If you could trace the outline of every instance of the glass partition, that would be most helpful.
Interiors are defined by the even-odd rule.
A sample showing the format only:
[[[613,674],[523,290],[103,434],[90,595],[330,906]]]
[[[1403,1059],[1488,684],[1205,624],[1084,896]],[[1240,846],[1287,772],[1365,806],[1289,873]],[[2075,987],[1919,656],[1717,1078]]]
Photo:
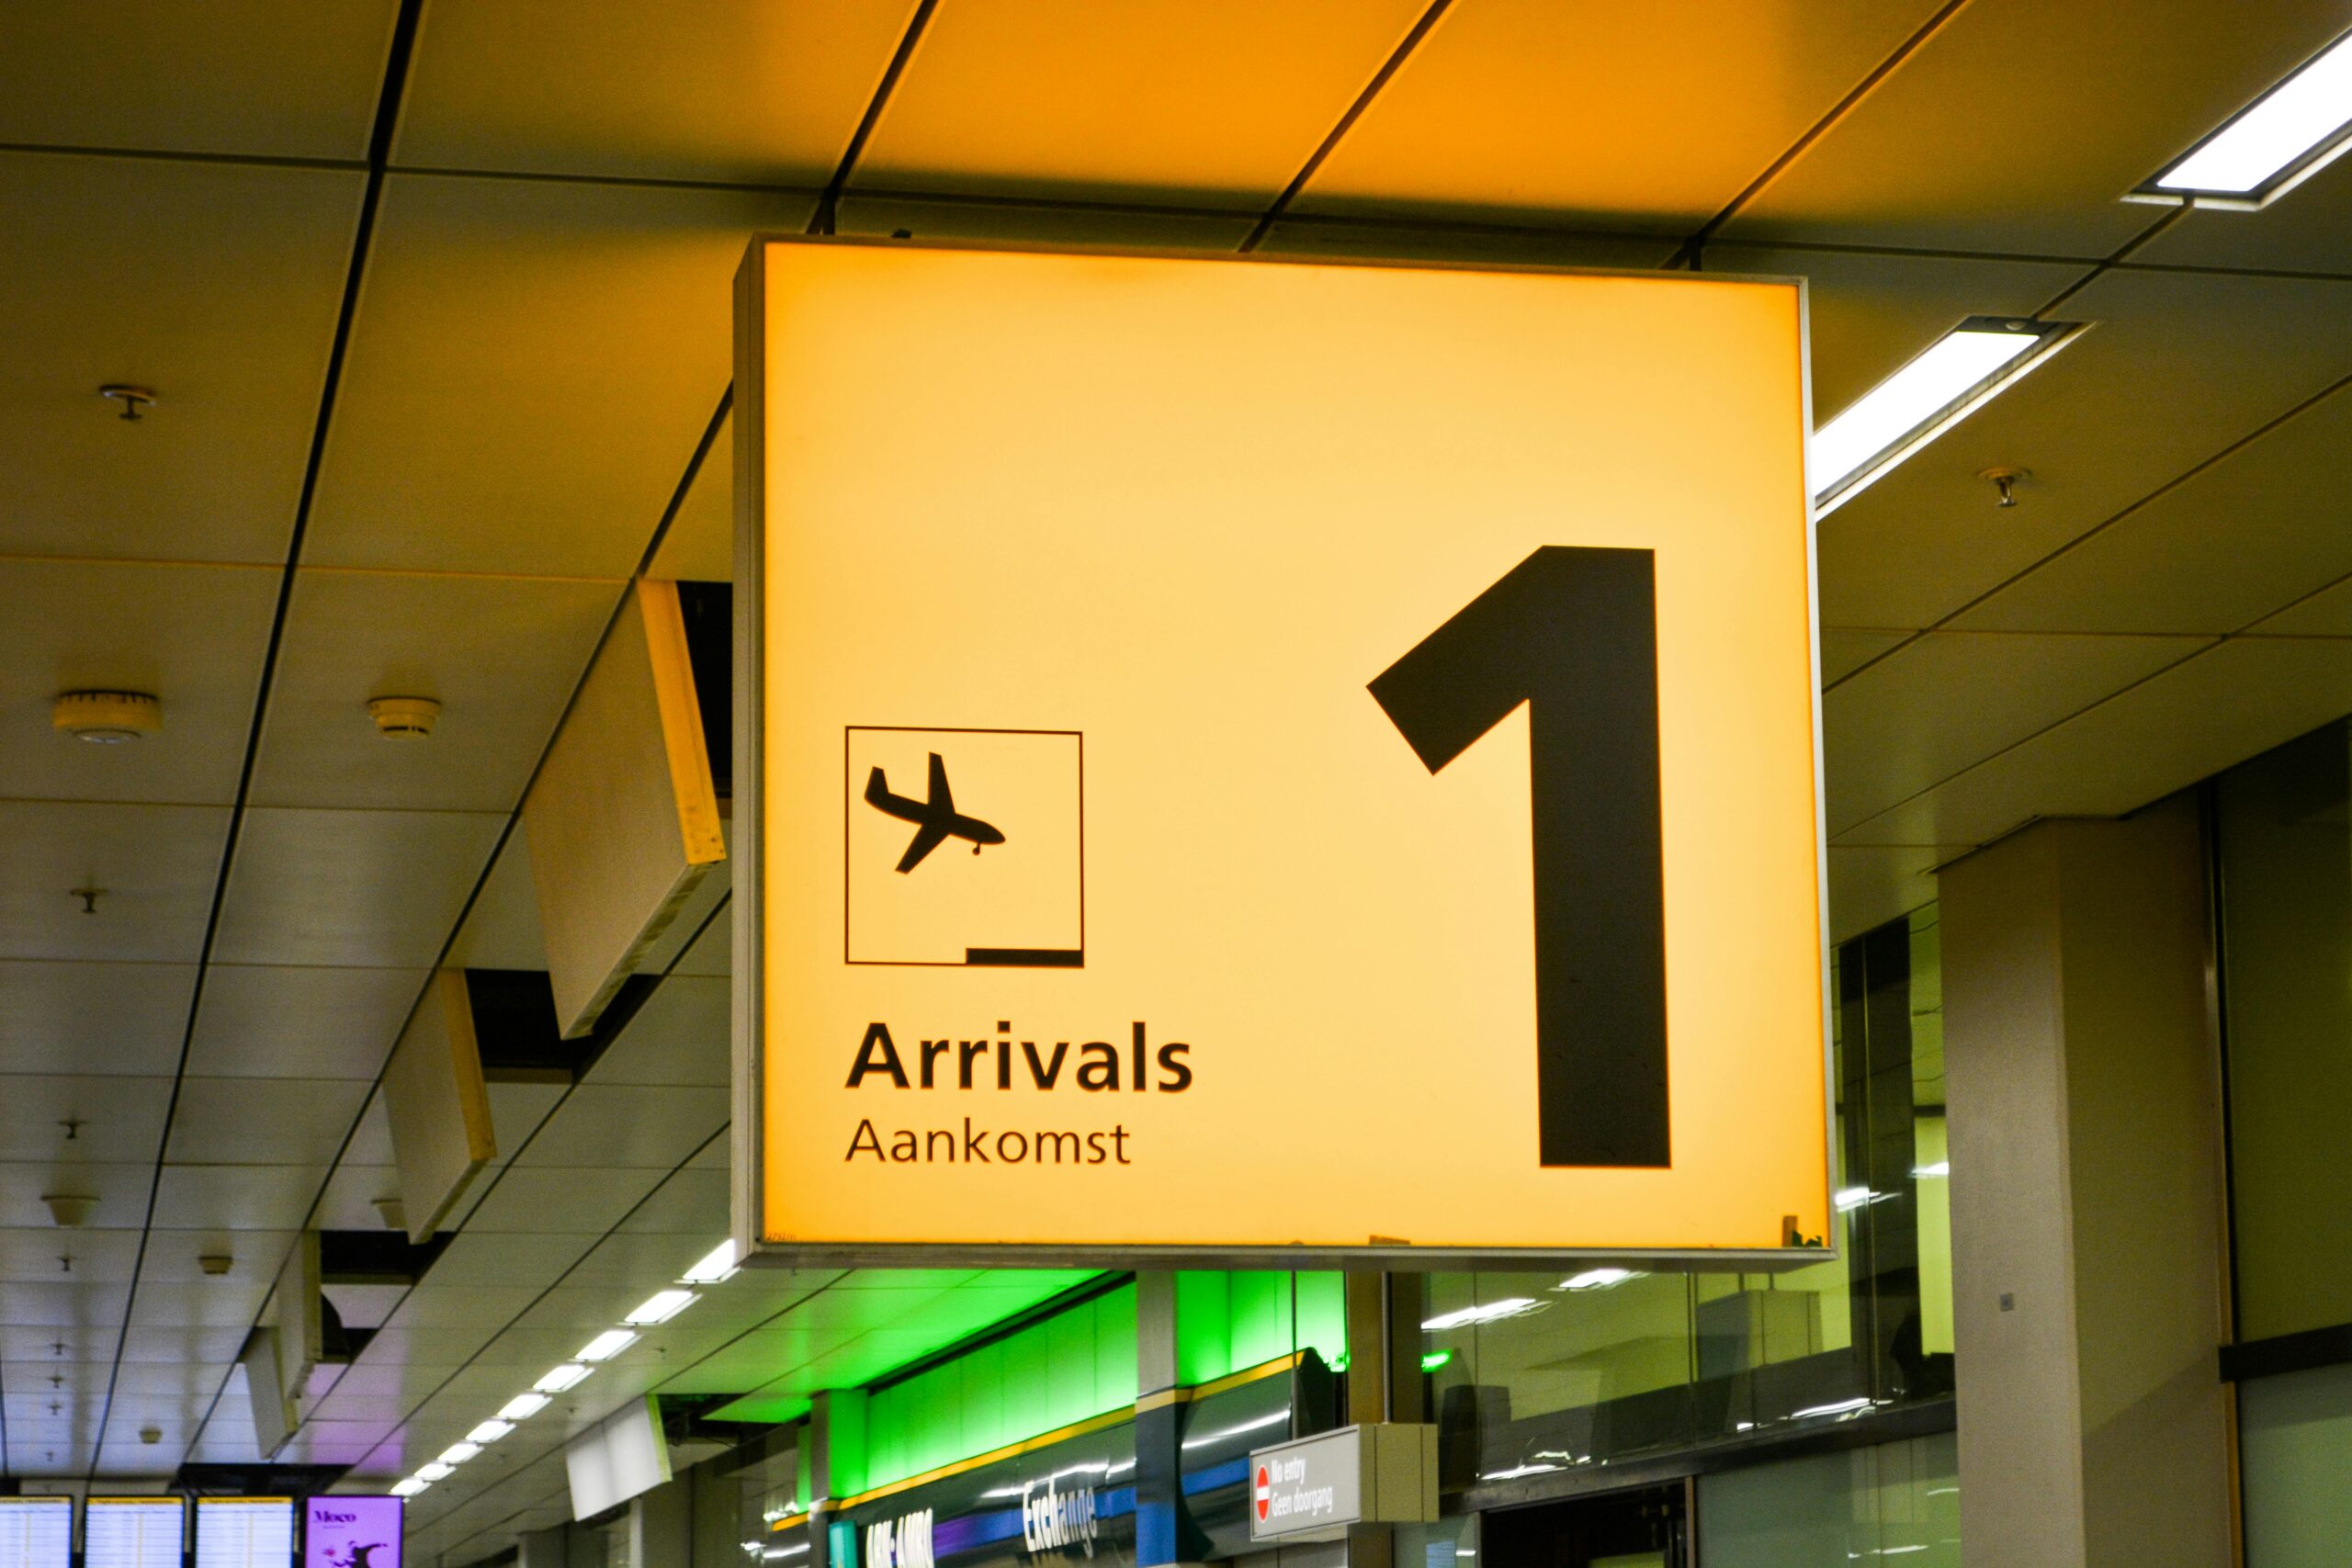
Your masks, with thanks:
[[[1573,1271],[1436,1273],[1429,1278],[1423,1356],[1439,1425],[1442,1482],[1449,1491],[1754,1432],[1827,1423],[1949,1395],[1953,1387],[1950,1238],[1937,914],[1931,907],[1841,946],[1833,965],[1835,1141],[1839,1170],[1834,1257],[1781,1272],[1594,1268]]]

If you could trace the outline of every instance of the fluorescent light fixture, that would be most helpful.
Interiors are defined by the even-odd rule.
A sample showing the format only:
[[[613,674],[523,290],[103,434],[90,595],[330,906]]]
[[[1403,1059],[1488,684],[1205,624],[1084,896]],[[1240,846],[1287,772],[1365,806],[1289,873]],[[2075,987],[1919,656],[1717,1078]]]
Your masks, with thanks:
[[[2340,39],[2249,105],[2133,195],[2134,198],[2255,210],[2281,196],[2352,147],[2352,34]]]
[[[432,1483],[412,1477],[394,1483],[390,1489],[390,1495],[403,1498],[416,1495],[428,1489]]]
[[[1540,1303],[1531,1298],[1511,1297],[1461,1309],[1423,1321],[1423,1330],[1442,1330],[1477,1325],[1525,1314],[1533,1310],[1540,1310]]]
[[[1791,1419],[1802,1419],[1824,1416],[1846,1416],[1861,1413],[1872,1408],[1874,1402],[1866,1395],[1798,1410],[1792,1413]]]
[[[696,1292],[681,1289],[670,1289],[656,1292],[625,1316],[624,1324],[642,1326],[661,1324],[673,1317],[698,1299]]]
[[[1950,1173],[1950,1165],[1948,1160],[1914,1167],[1911,1173],[1915,1179],[1948,1178]]]
[[[461,1440],[447,1449],[438,1456],[435,1462],[453,1467],[463,1464],[481,1452],[479,1444]]]
[[[543,1393],[525,1393],[516,1396],[500,1408],[496,1415],[498,1419],[509,1422],[518,1422],[536,1415],[548,1404],[550,1399]]]
[[[1588,1270],[1566,1279],[1556,1289],[1571,1292],[1611,1288],[1638,1277],[1634,1270],[1604,1267]]]
[[[566,1362],[549,1370],[533,1386],[536,1392],[550,1394],[564,1392],[575,1386],[591,1374],[593,1369],[576,1362]]]
[[[480,1423],[466,1435],[466,1442],[477,1445],[485,1445],[496,1442],[514,1430],[513,1424],[503,1419],[492,1418]]]
[[[1814,432],[1808,452],[1809,478],[1817,516],[1832,511],[2014,384],[2080,333],[2083,323],[1972,316]]]
[[[682,1282],[692,1284],[716,1284],[732,1277],[738,1271],[735,1242],[730,1239],[720,1244],[686,1271],[682,1277]]]
[[[594,1363],[607,1360],[636,1341],[638,1335],[632,1331],[616,1328],[598,1335],[575,1354],[575,1361]]]
[[[454,1473],[454,1467],[435,1461],[421,1466],[416,1472],[416,1478],[429,1483],[437,1481]]]

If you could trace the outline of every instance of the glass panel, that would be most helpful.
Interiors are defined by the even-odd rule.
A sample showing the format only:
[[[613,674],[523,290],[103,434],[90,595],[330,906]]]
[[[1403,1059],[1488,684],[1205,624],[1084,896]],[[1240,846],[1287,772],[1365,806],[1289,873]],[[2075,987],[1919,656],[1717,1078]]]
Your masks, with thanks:
[[[1897,1559],[1910,1568],[1960,1568],[1956,1438],[1941,1435],[1755,1466],[1700,1478],[1698,1498],[1700,1560],[1709,1568],[1820,1568],[1824,1564]]]
[[[2352,1321],[2352,1205],[2341,1152],[2343,1129],[2352,1122],[2352,845],[2346,802],[2352,791],[2352,742],[2339,722],[2231,770],[2218,783],[2216,834],[2221,869],[2222,951],[2240,1338],[2260,1338]]]
[[[1423,1349],[1440,1427],[1442,1483],[1449,1491],[1784,1425],[1834,1422],[1879,1408],[1942,1397],[1953,1390],[1950,1233],[1937,918],[1932,907],[1846,944],[1833,957],[1836,1146],[1843,1173],[1834,1218],[1836,1256],[1776,1273],[1595,1268],[1570,1272],[1437,1273],[1429,1281]]]
[[[2352,1541],[2352,1365],[2248,1381],[2240,1387],[2240,1442],[2246,1568],[2295,1568],[2343,1562],[2346,1541]]]

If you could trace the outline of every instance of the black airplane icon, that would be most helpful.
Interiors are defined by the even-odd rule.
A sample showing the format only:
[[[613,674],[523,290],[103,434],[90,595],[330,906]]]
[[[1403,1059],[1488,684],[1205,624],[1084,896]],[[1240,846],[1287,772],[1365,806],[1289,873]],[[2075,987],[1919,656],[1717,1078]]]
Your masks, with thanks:
[[[888,788],[884,768],[872,767],[865,795],[865,801],[890,817],[918,824],[918,830],[895,869],[901,874],[910,873],[946,839],[953,837],[970,840],[976,856],[983,846],[1004,843],[1004,832],[984,820],[956,813],[941,754],[929,753],[928,800],[920,802],[894,794]]]

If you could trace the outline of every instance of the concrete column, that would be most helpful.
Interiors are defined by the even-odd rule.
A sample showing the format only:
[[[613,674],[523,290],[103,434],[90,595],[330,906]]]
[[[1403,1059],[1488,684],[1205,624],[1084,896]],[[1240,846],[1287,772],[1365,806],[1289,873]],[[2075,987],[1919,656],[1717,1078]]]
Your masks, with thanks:
[[[1139,1270],[1136,1277],[1137,1398],[1135,1419],[1136,1566],[1147,1568],[1200,1561],[1206,1548],[1205,1538],[1188,1523],[1182,1503],[1182,1429],[1179,1278],[1172,1270]]]
[[[1943,992],[1951,1158],[1962,1561],[1972,1568],[2233,1562],[2229,1412],[2214,1359],[2225,1328],[2219,1069],[2208,1020],[2205,885],[2197,813],[2178,799],[2121,821],[2055,821],[2038,825],[1946,869],[1941,879]]]

